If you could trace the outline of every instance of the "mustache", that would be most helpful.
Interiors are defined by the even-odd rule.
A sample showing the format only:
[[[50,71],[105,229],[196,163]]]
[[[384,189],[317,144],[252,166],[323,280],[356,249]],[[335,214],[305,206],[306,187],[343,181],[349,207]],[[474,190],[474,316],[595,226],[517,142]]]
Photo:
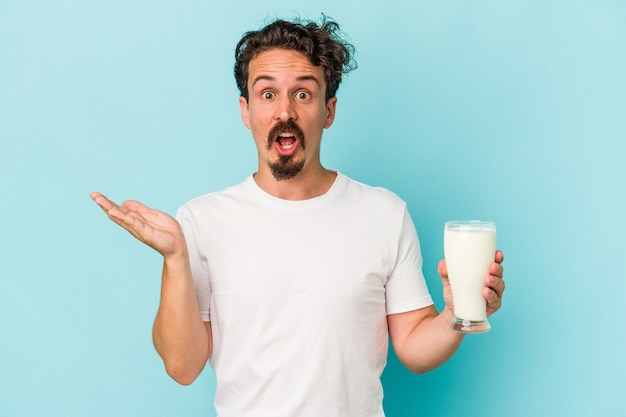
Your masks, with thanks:
[[[298,138],[300,145],[304,149],[305,145],[305,141],[304,134],[302,130],[293,120],[290,119],[286,121],[280,121],[270,129],[270,131],[268,134],[268,149],[272,148],[275,140],[280,133],[284,133],[286,132],[294,134]]]

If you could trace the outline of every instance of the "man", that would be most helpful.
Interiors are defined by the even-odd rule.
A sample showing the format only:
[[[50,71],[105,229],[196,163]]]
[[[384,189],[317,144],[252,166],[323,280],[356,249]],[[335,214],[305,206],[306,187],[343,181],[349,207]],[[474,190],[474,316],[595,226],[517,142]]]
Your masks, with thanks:
[[[258,152],[258,171],[241,184],[190,201],[179,210],[176,219],[131,200],[118,206],[98,192],[91,195],[111,219],[164,256],[161,299],[153,330],[154,343],[169,375],[181,384],[192,384],[210,358],[217,377],[215,405],[219,417],[268,416],[340,416],[383,417],[380,376],[386,363],[388,335],[399,359],[414,372],[422,373],[441,365],[456,351],[464,336],[449,330],[454,310],[444,260],[439,263],[446,306],[440,314],[433,305],[421,271],[421,256],[417,236],[404,202],[387,190],[365,186],[321,165],[320,144],[323,131],[334,122],[337,99],[335,95],[343,74],[351,69],[352,48],[337,37],[338,27],[333,21],[295,23],[279,20],[258,31],[247,33],[237,46],[235,70],[243,122],[251,130]],[[499,309],[504,288],[501,251],[497,251],[483,290],[489,315]]]

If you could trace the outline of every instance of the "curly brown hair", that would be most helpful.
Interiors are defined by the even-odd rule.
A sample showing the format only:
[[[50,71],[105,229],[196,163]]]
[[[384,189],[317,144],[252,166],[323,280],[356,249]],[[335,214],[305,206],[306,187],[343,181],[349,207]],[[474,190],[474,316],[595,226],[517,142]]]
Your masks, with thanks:
[[[323,15],[321,24],[311,21],[302,21],[298,19],[291,21],[278,19],[259,30],[246,32],[235,48],[235,61],[234,74],[241,96],[248,100],[248,74],[250,61],[264,51],[277,48],[297,51],[304,54],[314,66],[322,66],[325,74],[326,88],[326,101],[335,96],[343,75],[357,68],[354,58],[355,50],[351,44],[341,39],[339,24]]]

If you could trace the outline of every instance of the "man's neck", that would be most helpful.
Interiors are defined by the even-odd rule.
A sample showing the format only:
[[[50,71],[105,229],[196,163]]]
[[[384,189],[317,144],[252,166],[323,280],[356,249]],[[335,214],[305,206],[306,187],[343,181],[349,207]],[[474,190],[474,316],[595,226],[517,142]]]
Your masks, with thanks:
[[[293,178],[288,180],[276,180],[269,170],[261,170],[253,175],[255,181],[260,188],[269,194],[275,197],[286,200],[305,200],[317,197],[323,195],[330,189],[336,178],[338,172],[325,169],[320,165],[318,169],[311,170],[307,172],[303,171],[298,174]]]

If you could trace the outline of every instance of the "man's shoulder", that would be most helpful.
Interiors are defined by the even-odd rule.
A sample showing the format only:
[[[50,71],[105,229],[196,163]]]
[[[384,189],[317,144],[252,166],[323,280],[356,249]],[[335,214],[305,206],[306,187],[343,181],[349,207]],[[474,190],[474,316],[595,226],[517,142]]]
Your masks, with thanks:
[[[371,185],[358,181],[347,176],[343,175],[345,179],[345,190],[346,194],[354,198],[367,200],[381,204],[387,204],[395,206],[404,206],[405,204],[404,200],[391,190],[382,186],[377,186]]]
[[[196,197],[188,201],[180,207],[179,212],[192,212],[200,210],[204,212],[208,209],[221,209],[225,206],[236,204],[243,204],[243,200],[250,194],[249,185],[250,177],[245,180],[237,184],[225,188],[221,190],[208,193]]]

